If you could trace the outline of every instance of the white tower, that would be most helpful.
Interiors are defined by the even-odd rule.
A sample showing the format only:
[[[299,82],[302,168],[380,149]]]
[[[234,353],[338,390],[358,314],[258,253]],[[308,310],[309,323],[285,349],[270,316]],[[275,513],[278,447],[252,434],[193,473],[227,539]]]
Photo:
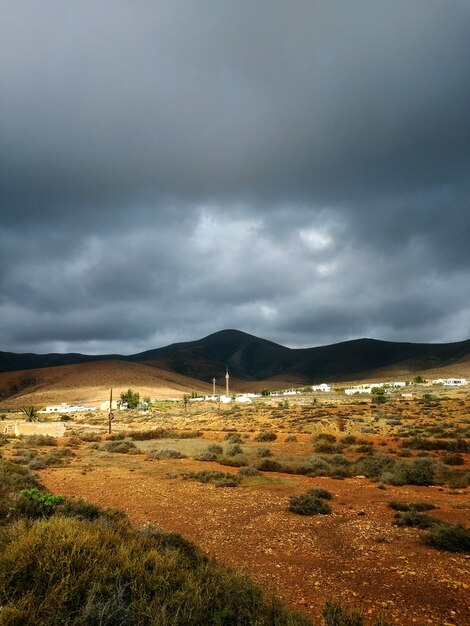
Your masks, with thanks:
[[[226,382],[226,396],[229,397],[229,378],[228,365],[226,368],[225,380]]]

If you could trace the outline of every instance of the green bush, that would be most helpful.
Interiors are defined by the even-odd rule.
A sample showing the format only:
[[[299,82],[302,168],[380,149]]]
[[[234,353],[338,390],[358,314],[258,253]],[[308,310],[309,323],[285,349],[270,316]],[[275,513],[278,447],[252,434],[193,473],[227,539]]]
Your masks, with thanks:
[[[395,514],[395,520],[394,524],[398,526],[416,527],[422,529],[429,529],[434,525],[439,522],[433,518],[425,514],[416,512],[412,510],[403,512],[399,512]]]
[[[243,454],[243,450],[239,444],[231,444],[233,445],[229,445],[226,449],[226,454],[229,456],[234,456],[238,455]]]
[[[104,449],[109,452],[114,453],[123,453],[121,454],[135,453],[140,452],[136,446],[133,442],[134,441],[126,440],[120,441],[107,441],[104,445]]]
[[[443,457],[442,459],[445,464],[450,465],[456,466],[457,465],[462,465],[466,462],[464,458],[461,454],[457,453],[446,453]]]
[[[461,552],[470,553],[470,529],[460,524],[454,525],[441,523],[431,527],[430,532],[422,538],[425,544],[438,549],[453,552]]]
[[[378,478],[382,473],[395,465],[395,460],[391,457],[380,452],[379,454],[362,457],[356,463],[356,473],[360,475],[364,475],[369,478]]]
[[[237,433],[227,433],[225,437],[225,438],[229,444],[238,444],[242,443],[242,440],[241,436]]]
[[[212,453],[216,455],[221,454],[223,453],[223,449],[221,445],[214,443],[212,443],[207,446],[207,452]]]
[[[272,456],[273,453],[272,452],[269,448],[265,447],[258,447],[256,451],[256,456],[259,457],[268,457]]]
[[[36,435],[32,435],[26,436],[22,438],[24,444],[28,446],[57,446],[57,439],[51,436],[38,434]]]
[[[278,462],[274,460],[270,459],[263,459],[257,466],[258,471],[279,472],[283,471],[283,466]]]
[[[179,451],[171,449],[163,449],[156,451],[157,450],[150,451],[147,455],[147,457],[154,460],[177,459],[183,459],[188,457]]]
[[[192,472],[185,475],[186,478],[204,483],[211,483],[219,487],[236,487],[240,482],[240,476],[236,474],[231,474],[225,473],[215,470],[205,470],[198,472]]]
[[[332,512],[330,507],[323,501],[323,499],[310,492],[296,496],[290,496],[288,510],[300,515],[315,515],[320,514],[324,515]]]
[[[271,431],[261,431],[255,438],[254,440],[258,442],[264,442],[275,441],[277,438],[277,434]]]
[[[56,626],[60,624],[90,624],[140,626],[204,624],[213,625],[220,624],[298,626],[310,624],[308,619],[294,614],[275,601],[268,599],[247,578],[209,560],[195,548],[177,536],[147,531],[137,532],[127,525],[94,523],[74,518],[52,517],[29,524],[21,522],[12,525],[3,536],[0,554],[0,600],[3,624],[37,624],[43,626]]]
[[[330,500],[333,498],[333,494],[331,492],[324,488],[320,487],[315,487],[308,491],[307,493],[314,497],[316,497],[322,499]]]
[[[251,477],[260,475],[260,471],[257,469],[253,467],[249,467],[245,466],[246,467],[241,467],[238,472],[239,475],[243,477]]]

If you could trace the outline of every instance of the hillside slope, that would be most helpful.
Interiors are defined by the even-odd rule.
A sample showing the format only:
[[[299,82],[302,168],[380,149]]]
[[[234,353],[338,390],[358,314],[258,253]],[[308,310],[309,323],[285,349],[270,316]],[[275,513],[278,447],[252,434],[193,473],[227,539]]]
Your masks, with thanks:
[[[237,330],[223,330],[198,340],[175,344],[129,356],[109,355],[94,356],[77,354],[21,355],[10,353],[0,353],[0,371],[24,371],[10,386],[18,384],[18,392],[35,384],[34,377],[43,378],[37,373],[45,369],[52,370],[62,367],[75,367],[81,376],[88,366],[102,364],[101,375],[106,371],[106,385],[115,384],[113,376],[128,386],[141,375],[144,382],[153,376],[163,379],[171,374],[188,377],[187,381],[181,383],[186,389],[205,388],[214,376],[220,385],[228,365],[232,380],[247,381],[284,381],[301,384],[325,381],[340,381],[369,378],[380,373],[392,376],[398,373],[402,376],[445,368],[454,374],[468,371],[470,359],[470,340],[446,344],[421,344],[360,339],[319,347],[300,349],[291,349]],[[0,390],[5,387],[9,378],[5,374],[0,377]],[[133,377],[133,371],[140,372],[139,376]]]

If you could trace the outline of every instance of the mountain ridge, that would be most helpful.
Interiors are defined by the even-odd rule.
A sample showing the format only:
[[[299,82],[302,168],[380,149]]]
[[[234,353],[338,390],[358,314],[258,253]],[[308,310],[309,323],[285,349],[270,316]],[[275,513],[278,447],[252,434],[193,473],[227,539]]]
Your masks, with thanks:
[[[77,353],[53,353],[45,354],[0,352],[0,372],[11,372],[113,360],[123,362],[140,363],[204,381],[217,377],[229,367],[231,376],[241,380],[266,380],[284,377],[299,383],[354,379],[364,374],[400,364],[409,372],[439,368],[470,359],[470,340],[450,343],[431,343],[391,342],[368,338],[357,339],[310,348],[292,348],[234,329],[224,329],[197,340],[176,343],[130,355],[89,355]]]

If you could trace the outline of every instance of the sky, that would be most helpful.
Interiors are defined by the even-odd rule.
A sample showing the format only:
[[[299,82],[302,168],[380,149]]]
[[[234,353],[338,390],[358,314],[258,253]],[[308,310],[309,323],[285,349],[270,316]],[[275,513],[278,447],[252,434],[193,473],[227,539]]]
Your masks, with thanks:
[[[197,339],[223,328],[235,328],[292,347],[323,345],[363,336],[395,341],[448,342],[470,339],[470,0],[266,0],[79,0],[0,0],[0,350],[19,352],[133,353],[175,342]]]

